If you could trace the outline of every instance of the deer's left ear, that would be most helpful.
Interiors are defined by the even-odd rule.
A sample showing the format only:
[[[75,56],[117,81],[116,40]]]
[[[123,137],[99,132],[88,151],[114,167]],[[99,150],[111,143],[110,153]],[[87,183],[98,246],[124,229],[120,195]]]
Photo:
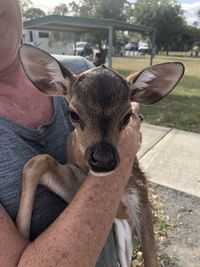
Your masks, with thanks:
[[[131,100],[139,103],[147,105],[152,104],[160,100],[164,97],[169,94],[169,92],[173,90],[182,77],[184,73],[184,64],[177,62],[168,62],[170,63],[165,63],[152,66],[145,69],[136,75],[132,75],[127,78],[129,85],[130,90]]]
[[[19,57],[24,70],[26,74],[30,80],[39,90],[45,94],[53,96],[58,95],[62,96],[66,96],[71,86],[75,79],[75,77],[70,70],[61,65],[58,61],[46,52],[38,48],[25,44],[20,47],[19,53]]]

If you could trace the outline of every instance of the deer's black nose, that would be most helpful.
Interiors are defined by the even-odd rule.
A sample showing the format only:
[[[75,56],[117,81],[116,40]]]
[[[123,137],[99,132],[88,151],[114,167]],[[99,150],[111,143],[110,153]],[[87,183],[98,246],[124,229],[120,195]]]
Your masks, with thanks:
[[[115,148],[110,144],[106,142],[102,142],[89,147],[86,151],[85,157],[87,164],[88,164],[90,169],[95,172],[109,172],[115,169],[119,161],[119,157],[117,152]]]

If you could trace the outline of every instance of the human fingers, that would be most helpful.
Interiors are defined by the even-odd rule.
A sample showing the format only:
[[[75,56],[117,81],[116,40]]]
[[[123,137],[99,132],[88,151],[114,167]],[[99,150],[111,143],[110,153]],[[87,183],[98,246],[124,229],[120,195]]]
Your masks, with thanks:
[[[133,157],[136,150],[136,152],[139,150],[142,138],[140,130],[140,119],[138,114],[136,113],[131,117],[129,122],[125,129],[123,131],[120,138],[119,146],[119,150],[120,154],[122,157],[130,156],[132,155]]]
[[[129,128],[131,126],[137,128],[135,129],[140,129],[141,120],[140,119],[140,106],[137,102],[133,102],[131,103],[132,109],[133,114],[128,125]]]
[[[131,105],[133,113],[138,114],[139,114],[140,106],[140,104],[136,102],[131,102]]]

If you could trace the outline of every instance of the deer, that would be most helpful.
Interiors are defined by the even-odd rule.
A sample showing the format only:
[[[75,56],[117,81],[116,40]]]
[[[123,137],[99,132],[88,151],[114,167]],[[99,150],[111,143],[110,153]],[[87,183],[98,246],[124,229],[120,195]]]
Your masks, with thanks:
[[[160,100],[173,90],[184,74],[184,65],[179,62],[168,62],[148,67],[137,73],[132,74],[125,78],[115,71],[103,65],[89,69],[78,75],[73,74],[70,69],[61,64],[48,53],[30,45],[23,45],[19,51],[19,56],[26,75],[39,91],[47,95],[65,97],[69,105],[69,116],[74,129],[70,135],[66,146],[68,157],[68,161],[65,165],[61,165],[50,156],[46,154],[37,155],[26,163],[23,170],[22,190],[16,224],[20,232],[25,238],[29,238],[31,219],[34,200],[37,187],[40,184],[45,186],[63,199],[66,203],[70,202],[80,187],[89,171],[96,176],[104,175],[113,172],[119,163],[118,145],[121,134],[127,125],[130,119],[134,115],[131,108],[132,101],[145,105],[150,105]],[[160,267],[156,251],[151,209],[148,198],[147,180],[145,175],[142,171],[136,157],[132,169],[132,173],[121,199],[121,202],[125,208],[128,215],[128,220],[114,219],[120,267],[130,267],[132,252],[132,235],[134,228],[142,247],[144,262],[144,267]]]

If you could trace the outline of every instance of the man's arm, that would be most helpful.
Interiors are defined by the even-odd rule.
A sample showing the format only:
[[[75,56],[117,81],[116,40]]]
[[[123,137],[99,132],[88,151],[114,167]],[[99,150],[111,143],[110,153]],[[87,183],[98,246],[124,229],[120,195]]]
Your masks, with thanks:
[[[108,176],[102,177],[95,177],[89,174],[82,186],[71,203],[48,229],[41,234],[34,242],[29,243],[20,236],[14,225],[2,207],[0,209],[0,227],[1,231],[0,236],[0,261],[2,266],[46,266],[89,267],[94,266],[105,242],[111,227],[119,205],[120,199],[130,175],[133,162],[137,151],[140,138],[139,129],[139,118],[135,119],[128,126],[124,132],[120,147],[120,153],[121,163],[114,173]]]
[[[132,165],[133,160],[135,157],[139,141],[139,133],[137,119],[132,124],[132,130],[126,131],[121,146],[121,163],[117,170],[111,175],[107,177],[96,177],[88,175],[83,185],[68,208],[57,218],[55,222],[32,243],[22,238],[9,216],[0,204],[0,260],[1,266],[11,267],[16,266],[35,266],[57,266],[76,267],[85,266],[90,267],[94,266],[112,225],[120,200],[121,195],[128,180]],[[18,0],[1,0],[0,11],[0,57],[1,61],[0,66],[0,71],[6,70],[15,61],[21,37],[21,18]]]

